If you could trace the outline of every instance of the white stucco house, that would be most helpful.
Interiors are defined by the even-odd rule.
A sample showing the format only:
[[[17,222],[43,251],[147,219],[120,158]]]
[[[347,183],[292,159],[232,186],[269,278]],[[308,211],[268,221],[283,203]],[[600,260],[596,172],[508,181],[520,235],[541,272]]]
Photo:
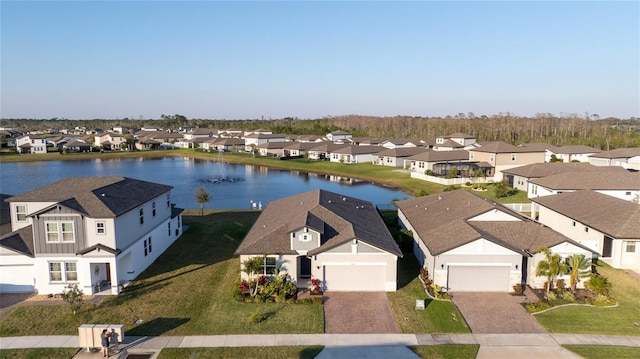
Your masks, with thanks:
[[[600,152],[592,155],[589,157],[589,161],[592,165],[599,166],[620,166],[626,169],[640,170],[640,148],[619,148],[613,150]]]
[[[11,220],[11,232],[0,237],[0,292],[36,292],[40,294],[60,294],[68,284],[76,283],[85,294],[119,294],[119,284],[125,284],[137,277],[182,234],[182,210],[174,207],[171,202],[171,186],[122,177],[70,177],[28,192],[8,198]]]
[[[603,171],[578,173],[570,172],[560,173],[539,178],[530,179],[527,191],[530,199],[567,192],[582,190],[591,190],[624,200],[631,201],[636,200],[640,195],[640,173],[636,172],[629,172],[625,170],[613,170],[609,171]]]
[[[594,191],[588,190],[582,190],[531,199],[536,207],[539,222],[544,224],[599,253],[602,260],[616,268],[640,270],[640,204],[631,201],[627,201]]]
[[[527,284],[535,288],[542,288],[546,279],[534,276],[536,266],[544,256],[537,251],[542,247],[548,247],[552,253],[557,253],[564,257],[574,254],[583,254],[589,258],[593,257],[593,251],[582,245],[503,206],[464,190],[457,190],[397,202],[399,223],[404,228],[412,232],[414,240],[414,254],[422,267],[428,271],[429,278],[436,284],[450,291],[489,291],[512,292],[515,284]]]
[[[380,146],[354,145],[346,145],[330,152],[329,158],[331,162],[337,162],[346,164],[363,163],[372,163],[377,153],[385,149]]]
[[[321,279],[323,291],[395,291],[397,287],[397,258],[402,256],[401,251],[391,235],[375,206],[370,202],[322,190],[315,190],[275,201],[269,203],[237,249],[236,254],[240,256],[240,265],[251,257],[265,255],[266,259],[263,267],[265,275],[271,273],[278,265],[282,264],[282,270],[288,273],[299,288],[306,288],[310,278]],[[247,279],[247,273],[241,272],[242,279]]]
[[[47,154],[47,146],[48,142],[46,137],[39,135],[28,134],[16,138],[16,153],[32,153]]]
[[[529,180],[570,172],[575,174],[572,176],[589,176],[589,173],[596,172],[604,172],[624,174],[627,171],[620,167],[608,167],[594,166],[588,163],[580,162],[554,162],[550,163],[536,163],[517,167],[509,169],[503,171],[504,176],[509,186],[524,191],[529,191]]]

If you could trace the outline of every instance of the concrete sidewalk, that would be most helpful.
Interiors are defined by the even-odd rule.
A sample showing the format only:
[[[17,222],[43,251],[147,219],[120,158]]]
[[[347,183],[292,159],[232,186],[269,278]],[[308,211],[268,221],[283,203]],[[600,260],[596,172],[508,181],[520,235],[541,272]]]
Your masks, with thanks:
[[[228,347],[239,347],[300,346],[321,345],[326,348],[316,357],[321,359],[342,358],[418,358],[405,346],[457,344],[477,344],[481,346],[476,358],[581,358],[560,346],[565,344],[623,346],[640,348],[640,337],[569,334],[282,334],[280,335],[223,335],[193,336],[125,337],[120,346],[121,351],[156,353],[165,348]],[[0,349],[33,348],[48,348],[79,347],[78,336],[26,336],[24,337],[0,337]],[[74,358],[101,358],[100,352],[87,352],[83,350]]]

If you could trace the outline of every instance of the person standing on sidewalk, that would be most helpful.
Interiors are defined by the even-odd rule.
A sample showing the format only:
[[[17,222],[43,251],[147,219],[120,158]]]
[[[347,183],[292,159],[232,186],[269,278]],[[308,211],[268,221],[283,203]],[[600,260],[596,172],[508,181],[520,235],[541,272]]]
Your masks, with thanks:
[[[108,357],[109,339],[110,336],[107,330],[108,329],[104,329],[101,334],[101,341],[103,357]]]

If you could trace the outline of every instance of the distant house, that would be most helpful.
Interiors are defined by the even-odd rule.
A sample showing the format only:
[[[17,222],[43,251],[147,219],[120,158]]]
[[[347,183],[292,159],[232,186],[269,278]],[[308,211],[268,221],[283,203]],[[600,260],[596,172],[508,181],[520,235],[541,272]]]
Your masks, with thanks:
[[[139,275],[182,234],[182,210],[174,207],[171,202],[171,187],[124,177],[70,177],[34,190],[6,199],[10,206],[11,232],[0,236],[0,292],[36,292],[40,294],[58,294],[69,284],[77,284],[85,294],[119,294],[119,284],[127,283]]]
[[[77,140],[72,140],[67,142],[62,145],[63,150],[67,150],[69,152],[90,152],[92,146],[88,143]]]
[[[414,240],[414,254],[420,264],[428,273],[429,280],[451,292],[472,291],[489,291],[512,292],[514,285],[527,284],[535,288],[542,288],[546,279],[535,276],[535,268],[543,256],[537,250],[543,246],[564,257],[574,254],[583,254],[590,259],[594,254],[591,249],[498,204],[464,190],[457,190],[397,202],[399,224],[411,232]]]
[[[48,141],[46,137],[39,135],[28,134],[16,138],[16,152],[22,154],[26,153],[43,154],[47,154],[47,147]]]
[[[306,288],[308,279],[319,278],[325,291],[395,291],[397,287],[397,258],[402,256],[401,251],[391,235],[375,206],[370,202],[322,190],[316,190],[270,202],[265,208],[236,251],[241,263],[255,256],[266,255],[262,272],[270,276],[278,265],[282,265],[282,270],[288,273],[298,288]],[[247,279],[246,273],[242,273],[241,278]]]
[[[255,147],[255,148],[260,156],[271,157],[283,157],[285,152],[285,147],[289,145],[289,142],[270,142],[264,143]]]
[[[516,146],[502,142],[487,142],[485,143],[480,143],[478,148],[469,149],[469,160],[488,163],[491,167],[487,173],[487,177],[493,177],[495,182],[502,181],[503,177],[502,171],[519,166],[536,163],[544,163],[545,154],[545,150],[540,148],[523,146]]]
[[[330,154],[339,149],[345,147],[351,146],[353,145],[337,144],[330,142],[326,142],[317,144],[308,150],[308,155],[309,159],[316,160],[329,160]]]
[[[376,146],[366,146],[362,145],[358,146],[354,145],[347,145],[331,151],[329,156],[331,162],[337,162],[346,164],[363,163],[371,163],[374,159],[376,154],[381,151],[384,147]]]
[[[268,134],[257,133],[244,136],[245,146],[245,151],[250,152],[258,146],[268,143],[281,142],[285,142],[287,136],[282,134]]]
[[[624,171],[591,172],[578,174],[570,172],[566,172],[529,180],[528,195],[530,199],[567,192],[587,189],[628,201],[634,201],[640,194],[640,173],[637,172],[633,173]]]
[[[403,167],[413,172],[425,173],[425,171],[432,171],[435,175],[446,176],[449,170],[454,167],[460,170],[471,168],[476,169],[483,165],[469,161],[469,152],[465,150],[455,151],[442,151],[426,150],[416,154],[405,158]],[[485,167],[490,167],[486,163]]]
[[[599,253],[604,261],[616,268],[640,270],[640,204],[623,200],[594,191],[582,190],[541,197],[532,198],[532,202],[536,205],[539,222],[588,247]]]
[[[595,154],[601,153],[602,151],[589,146],[583,145],[573,145],[569,146],[548,146],[546,153],[545,161],[550,162],[552,154],[558,160],[565,162],[583,162],[590,163],[590,157]]]
[[[387,166],[394,167],[403,167],[405,164],[405,159],[418,154],[426,152],[427,150],[421,147],[409,147],[405,148],[401,147],[399,148],[391,148],[382,150],[376,153],[373,163],[377,165]]]
[[[473,148],[477,141],[475,136],[470,135],[462,133],[455,133],[450,135],[436,137],[435,143],[433,149],[437,151],[449,151],[458,150],[469,149]]]
[[[116,133],[123,134],[127,133],[129,130],[129,128],[125,126],[115,126],[112,128],[112,132]]]
[[[302,156],[308,156],[308,152],[310,149],[318,146],[318,144],[314,142],[301,142],[296,141],[292,142],[287,142],[287,145],[283,148],[284,152],[284,156],[289,156],[293,157]]]
[[[391,149],[398,148],[412,148],[417,147],[416,143],[410,140],[404,139],[384,139],[379,145],[385,148]]]
[[[570,172],[578,174],[581,173],[586,176],[592,172],[601,172],[622,173],[627,171],[619,167],[613,167],[615,168],[593,166],[588,163],[570,163],[557,162],[553,163],[538,163],[511,168],[503,171],[504,176],[509,186],[524,191],[528,191],[529,181],[532,179],[544,177],[562,173]]]
[[[600,152],[589,156],[589,162],[595,166],[617,166],[638,171],[640,170],[640,148],[620,148],[612,150]]]
[[[335,142],[343,142],[348,139],[352,137],[352,134],[348,132],[342,131],[333,131],[333,132],[326,134],[326,139],[327,137],[328,141]]]
[[[106,150],[110,150],[115,151],[121,149],[122,144],[126,143],[125,138],[120,134],[115,133],[111,132],[106,132],[95,136],[94,142],[94,146]]]

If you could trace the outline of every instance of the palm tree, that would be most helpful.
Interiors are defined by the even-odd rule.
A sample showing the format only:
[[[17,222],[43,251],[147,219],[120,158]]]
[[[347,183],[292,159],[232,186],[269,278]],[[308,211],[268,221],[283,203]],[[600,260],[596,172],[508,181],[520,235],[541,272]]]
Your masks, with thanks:
[[[249,277],[249,284],[255,281],[255,286],[252,290],[249,286],[252,297],[257,294],[259,283],[258,279],[254,280],[254,277],[262,270],[265,260],[265,256],[255,256],[257,257],[252,257],[247,260],[243,262],[243,270]]]
[[[210,195],[208,191],[203,187],[199,187],[195,194],[195,201],[200,205],[201,211],[201,216],[203,216],[203,210],[205,203],[211,202],[210,201]]]
[[[573,254],[567,258],[567,264],[569,268],[570,272],[570,285],[571,291],[575,291],[577,284],[581,278],[585,278],[589,277],[589,272],[591,265],[591,259],[587,258],[582,254]]]
[[[563,262],[561,256],[558,254],[552,254],[548,248],[544,247],[538,249],[538,252],[543,254],[546,257],[538,263],[536,267],[535,274],[537,276],[544,276],[547,278],[546,289],[547,294],[549,293],[553,279],[559,276],[559,275],[568,273],[568,269],[567,265]]]

